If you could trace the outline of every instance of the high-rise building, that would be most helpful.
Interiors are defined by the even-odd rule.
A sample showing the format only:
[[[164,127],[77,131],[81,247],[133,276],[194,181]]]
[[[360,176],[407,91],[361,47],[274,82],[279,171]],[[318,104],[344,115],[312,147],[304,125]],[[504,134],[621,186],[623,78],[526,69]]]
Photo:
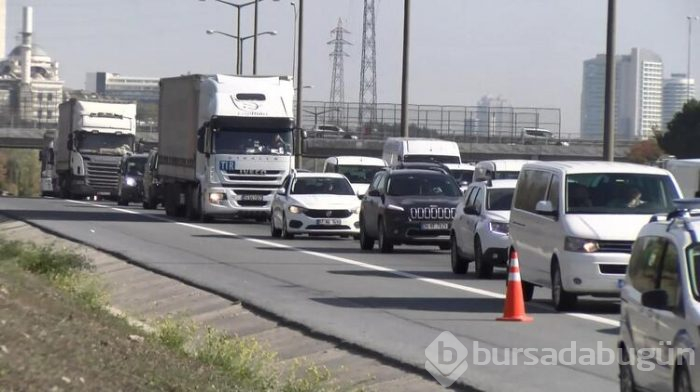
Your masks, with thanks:
[[[126,76],[115,73],[103,72],[94,72],[92,73],[87,73],[86,82],[86,90],[97,93],[102,96],[118,99],[132,101],[136,101],[139,103],[157,103],[159,99],[159,78],[151,77]]]
[[[500,96],[485,95],[477,102],[476,119],[474,126],[477,133],[491,136],[502,135],[506,134],[510,136],[513,132],[513,114],[514,110],[511,104],[504,98]]]
[[[633,48],[631,54],[616,56],[615,115],[615,127],[616,137],[625,140],[643,139],[651,136],[655,130],[661,130],[662,92],[663,64],[660,57],[654,53],[645,49]],[[581,103],[581,137],[588,139],[602,139],[603,129],[605,78],[605,69],[606,59],[605,55],[601,54],[594,58],[584,61],[583,72],[583,83]]]
[[[673,73],[670,78],[664,80],[663,85],[663,99],[662,122],[662,130],[666,131],[666,126],[673,118],[676,113],[681,111],[687,100],[695,97],[695,83],[694,79],[688,79],[685,73]]]

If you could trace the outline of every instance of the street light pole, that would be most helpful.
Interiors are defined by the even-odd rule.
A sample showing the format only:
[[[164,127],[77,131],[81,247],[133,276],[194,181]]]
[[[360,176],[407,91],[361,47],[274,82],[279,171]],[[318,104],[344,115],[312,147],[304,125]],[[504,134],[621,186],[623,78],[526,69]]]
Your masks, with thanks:
[[[242,63],[241,58],[242,53],[241,50],[241,41],[239,37],[241,36],[241,28],[240,7],[236,7],[237,11],[237,36],[236,34],[237,40],[237,63],[236,74],[239,75],[241,74]]]
[[[402,74],[401,110],[401,137],[409,137],[409,133],[407,113],[408,99],[408,75],[409,69],[408,65],[409,57],[409,32],[410,10],[410,0],[404,0],[403,51]]]
[[[688,50],[687,59],[687,101],[690,101],[691,97],[690,87],[691,71],[691,48],[692,26],[692,20],[700,20],[700,16],[687,16],[688,22],[688,45],[687,52]]]
[[[218,34],[226,36],[237,40],[239,47],[240,45],[241,51],[240,49],[238,55],[241,65],[243,62],[243,54],[242,47],[245,40],[252,38],[256,38],[262,35],[277,35],[277,30],[270,31],[266,31],[259,33],[256,35],[250,35],[245,37],[241,37],[223,32],[215,30],[206,30],[206,33],[210,35],[214,34]],[[239,74],[242,73],[242,64],[241,66]]]
[[[605,103],[604,122],[603,148],[604,152],[604,160],[610,161],[614,161],[615,132],[614,125],[614,119],[615,67],[615,22],[616,0],[608,0],[607,40],[606,57]]]
[[[295,2],[291,2],[290,4],[291,4],[294,10],[294,20],[293,41],[293,57],[292,66],[293,64],[292,76],[295,80],[296,83],[296,77],[295,73],[296,69],[296,44],[297,36],[296,38],[297,30],[297,26],[298,18],[297,7]]]
[[[254,42],[253,47],[254,45],[253,52],[253,75],[257,75],[257,48],[258,38],[257,40],[258,34],[258,0],[255,0],[254,9],[254,34],[253,32],[254,37],[253,42]]]

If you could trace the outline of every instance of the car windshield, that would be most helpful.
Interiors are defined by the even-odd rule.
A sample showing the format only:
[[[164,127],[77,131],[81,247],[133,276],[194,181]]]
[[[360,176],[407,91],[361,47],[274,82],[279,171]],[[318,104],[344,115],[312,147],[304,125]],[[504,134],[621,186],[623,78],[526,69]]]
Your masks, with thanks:
[[[410,155],[406,155],[402,158],[404,162],[431,162],[457,164],[461,163],[460,157],[456,156],[434,155],[424,155],[412,154]]]
[[[135,176],[143,176],[145,166],[147,158],[145,157],[138,157],[134,158],[128,158],[126,162],[125,173],[126,175]]]
[[[670,176],[629,173],[589,173],[568,175],[566,182],[566,213],[595,214],[650,214],[668,212],[674,209],[673,200],[679,197]]]
[[[83,153],[91,153],[105,155],[123,155],[132,151],[132,147],[134,139],[133,135],[123,134],[96,133],[86,132],[78,132],[76,134],[78,150]]]
[[[510,188],[497,188],[488,190],[487,195],[487,209],[494,211],[509,211],[511,208],[512,200],[514,192],[514,189]]]
[[[518,179],[519,173],[519,171],[496,171],[492,178],[493,179]]]
[[[688,256],[688,266],[690,273],[690,281],[694,296],[697,301],[700,301],[700,244],[695,244],[689,247],[687,252]]]
[[[292,185],[291,194],[322,194],[345,195],[355,195],[354,191],[346,179],[340,178],[316,177],[311,177],[307,178],[297,178],[295,182]]]
[[[269,155],[292,155],[292,129],[234,129],[222,128],[214,133],[213,144],[213,153],[224,154],[235,154],[256,155],[260,154]]]
[[[473,176],[474,170],[462,170],[452,169],[450,171],[455,180],[461,183],[462,182],[471,182]]]
[[[453,197],[459,197],[461,192],[458,186],[452,177],[447,175],[419,174],[404,174],[400,175],[395,175],[389,178],[388,187],[388,195],[393,196],[417,196],[434,197],[438,196]]]
[[[336,171],[339,173],[345,175],[350,182],[356,184],[369,184],[372,180],[377,172],[384,169],[384,167],[378,166],[349,165],[348,165],[338,165]]]

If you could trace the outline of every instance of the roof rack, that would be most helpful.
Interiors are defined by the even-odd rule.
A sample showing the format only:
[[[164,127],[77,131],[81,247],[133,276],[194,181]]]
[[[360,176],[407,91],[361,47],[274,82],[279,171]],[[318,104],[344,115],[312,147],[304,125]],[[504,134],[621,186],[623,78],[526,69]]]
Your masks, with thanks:
[[[675,221],[679,220],[682,222],[684,229],[688,231],[693,242],[697,242],[697,236],[695,231],[690,224],[688,218],[700,215],[700,211],[693,214],[692,210],[700,210],[700,198],[691,198],[687,199],[677,199],[672,201],[676,207],[676,209],[668,214],[666,219],[670,222],[667,231],[669,231]]]

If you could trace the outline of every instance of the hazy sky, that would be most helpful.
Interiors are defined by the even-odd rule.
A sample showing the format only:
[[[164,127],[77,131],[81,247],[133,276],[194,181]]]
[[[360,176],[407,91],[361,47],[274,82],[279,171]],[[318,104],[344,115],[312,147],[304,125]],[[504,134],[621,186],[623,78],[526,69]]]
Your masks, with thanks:
[[[418,104],[474,105],[484,94],[501,95],[517,106],[558,107],[562,109],[563,132],[578,132],[583,61],[605,51],[606,0],[412,0],[410,102]],[[235,40],[217,35],[205,35],[206,28],[235,33],[235,8],[214,1],[182,0],[7,0],[7,51],[19,42],[22,6],[35,6],[35,41],[60,63],[61,76],[71,88],[84,88],[86,72],[105,71],[137,76],[170,76],[186,73],[232,73],[235,65]],[[315,87],[305,90],[305,100],[328,100],[331,76],[330,47],[326,44],[340,16],[351,33],[345,38],[354,44],[346,48],[350,56],[345,62],[345,83],[346,101],[357,101],[360,69],[363,0],[306,0],[304,19],[304,83]],[[687,72],[687,15],[700,15],[700,0],[618,0],[617,53],[629,53],[631,47],[643,47],[659,53],[664,62],[664,73]],[[378,101],[400,103],[401,56],[403,0],[377,0],[376,19]],[[259,30],[278,30],[278,36],[264,36],[259,39],[258,71],[262,74],[291,74],[294,13],[289,0],[260,2]],[[700,76],[700,23],[694,23],[692,76]],[[253,6],[242,10],[242,35],[252,34]],[[251,70],[252,40],[246,40],[244,57],[246,73]]]

